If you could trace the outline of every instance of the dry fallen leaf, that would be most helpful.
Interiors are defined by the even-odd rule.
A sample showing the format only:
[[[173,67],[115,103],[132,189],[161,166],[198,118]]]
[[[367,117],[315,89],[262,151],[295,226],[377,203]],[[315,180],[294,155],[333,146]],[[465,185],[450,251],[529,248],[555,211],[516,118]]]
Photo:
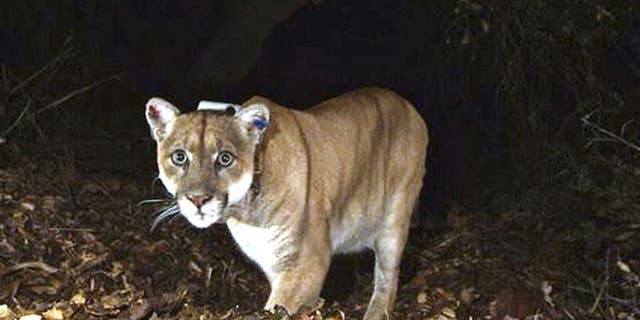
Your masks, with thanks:
[[[553,290],[553,288],[549,283],[549,282],[545,280],[542,284],[541,287],[542,290],[544,295],[544,301],[548,303],[551,307],[555,307],[553,300],[550,295]]]
[[[481,23],[483,30],[485,33],[489,31],[490,27],[490,24],[484,19],[482,19]]]
[[[52,296],[57,294],[58,290],[55,287],[46,285],[37,285],[29,287],[29,290],[40,295],[48,295]]]
[[[442,309],[441,314],[445,316],[448,319],[456,319],[456,314],[454,310],[450,308],[446,307]]]
[[[14,211],[12,215],[13,219],[17,225],[18,224],[21,228],[22,227],[24,223],[23,219],[24,215],[24,212],[20,211]]]
[[[104,309],[109,310],[118,309],[131,304],[133,300],[133,294],[134,294],[132,290],[125,289],[116,291],[111,294],[103,296],[99,299],[101,304]]]
[[[437,287],[435,290],[438,295],[439,295],[441,299],[448,301],[456,301],[455,296],[453,293],[446,289],[442,287]]]
[[[6,304],[2,304],[1,306],[0,304],[0,320],[8,320],[13,319],[13,315],[10,309]]]
[[[101,302],[103,308],[108,309],[115,309],[125,305],[125,302],[117,296],[111,295],[107,295],[100,298],[100,304]]]
[[[59,196],[47,196],[43,197],[41,205],[42,209],[49,211],[57,211],[61,204],[65,202],[65,199]]]
[[[35,210],[35,204],[32,204],[34,203],[27,201],[25,201],[20,204],[20,205],[22,208],[28,211],[32,211]]]
[[[53,307],[42,314],[45,319],[48,320],[63,320],[64,318],[64,314],[62,310],[57,308],[58,307]]]
[[[630,273],[631,271],[629,265],[622,261],[618,260],[617,263],[618,268],[622,271],[626,273]]]
[[[146,299],[141,299],[134,302],[129,309],[130,313],[129,319],[135,320],[142,319],[149,315],[149,314],[152,310],[152,307]]]
[[[478,298],[478,294],[475,288],[474,287],[470,287],[462,290],[460,294],[460,299],[462,303],[466,305],[470,305]]]
[[[35,314],[29,314],[31,315],[26,315],[19,318],[19,320],[41,320],[42,318],[42,316]]]
[[[87,299],[83,290],[81,290],[73,296],[70,300],[71,303],[77,305],[83,305],[85,304]]]
[[[427,296],[426,292],[422,291],[417,295],[416,299],[419,304],[423,304],[427,302]]]
[[[112,276],[118,276],[124,272],[124,266],[121,262],[117,261],[113,261],[111,267],[111,272]]]

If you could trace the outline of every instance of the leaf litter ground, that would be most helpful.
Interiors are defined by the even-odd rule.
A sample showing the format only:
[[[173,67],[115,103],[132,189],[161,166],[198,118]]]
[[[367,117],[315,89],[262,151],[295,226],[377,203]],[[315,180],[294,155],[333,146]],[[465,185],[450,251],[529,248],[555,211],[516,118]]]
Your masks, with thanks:
[[[32,159],[24,159],[28,165],[0,170],[0,319],[134,319],[358,319],[362,317],[372,289],[372,255],[367,254],[335,258],[323,294],[324,301],[315,307],[291,316],[282,310],[271,313],[259,311],[269,292],[268,282],[258,269],[242,255],[223,225],[203,230],[192,229],[180,216],[164,222],[153,232],[148,231],[157,206],[135,206],[139,201],[150,196],[149,178],[145,177],[107,176],[75,174],[71,183]],[[437,233],[414,229],[404,257],[394,319],[519,319],[600,318],[602,312],[632,317],[633,313],[625,313],[608,302],[614,297],[598,296],[598,288],[582,288],[590,303],[579,305],[569,301],[567,290],[556,290],[556,285],[564,286],[566,257],[562,256],[553,221],[535,220],[525,213],[509,212],[484,221],[458,209],[449,211],[451,228]],[[636,275],[631,269],[626,276]]]

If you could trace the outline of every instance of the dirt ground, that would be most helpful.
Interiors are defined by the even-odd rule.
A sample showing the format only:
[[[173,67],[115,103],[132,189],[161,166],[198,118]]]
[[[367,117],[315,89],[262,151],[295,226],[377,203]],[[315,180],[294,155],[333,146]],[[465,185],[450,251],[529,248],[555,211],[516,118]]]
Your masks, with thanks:
[[[40,314],[44,319],[355,319],[362,317],[372,289],[372,255],[368,254],[335,258],[323,293],[324,301],[313,310],[307,310],[291,317],[281,310],[273,314],[259,311],[268,294],[268,283],[257,267],[241,254],[223,225],[197,231],[179,217],[163,223],[151,233],[150,226],[154,213],[163,203],[139,203],[148,199],[162,199],[162,187],[157,183],[152,188],[150,176],[83,175],[71,170],[59,170],[33,159],[24,159],[20,167],[8,167],[0,171],[0,319],[11,319]],[[558,221],[531,218],[527,213],[507,212],[490,219],[480,219],[462,208],[451,208],[449,214],[450,229],[436,231],[425,231],[414,227],[404,255],[398,299],[393,319],[575,319],[600,318],[607,314],[619,319],[633,319],[634,306],[614,303],[616,298],[596,288],[589,287],[568,289],[565,273],[572,263],[563,251],[565,244],[557,235]],[[610,276],[637,282],[637,276],[625,262],[617,260],[618,270],[611,271]],[[583,294],[587,299],[572,299]]]

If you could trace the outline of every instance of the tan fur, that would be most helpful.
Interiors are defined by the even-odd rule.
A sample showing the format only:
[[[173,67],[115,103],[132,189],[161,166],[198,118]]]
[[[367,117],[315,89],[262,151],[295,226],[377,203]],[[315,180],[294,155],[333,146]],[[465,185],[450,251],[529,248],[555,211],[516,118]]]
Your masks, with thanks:
[[[161,133],[158,145],[158,162],[165,184],[175,184],[177,200],[191,192],[212,194],[214,199],[223,198],[229,186],[235,183],[243,173],[261,171],[253,177],[259,187],[256,192],[248,191],[241,201],[220,209],[220,222],[226,222],[239,245],[265,272],[271,284],[271,293],[265,307],[270,309],[279,304],[292,313],[302,306],[314,304],[320,293],[333,253],[354,252],[369,248],[375,252],[375,287],[365,316],[367,320],[387,318],[393,307],[402,252],[408,235],[410,218],[422,185],[428,139],[426,126],[421,117],[407,101],[390,91],[377,88],[368,88],[346,94],[304,111],[297,111],[280,106],[265,98],[255,97],[244,103],[244,108],[262,104],[268,108],[269,127],[263,132],[238,121],[235,117],[215,112],[197,111],[169,119],[165,128],[150,120],[152,131]],[[175,145],[189,149],[197,157],[187,172],[172,165],[168,159]],[[237,156],[236,166],[224,172],[217,172],[209,158],[224,148],[232,148]]]

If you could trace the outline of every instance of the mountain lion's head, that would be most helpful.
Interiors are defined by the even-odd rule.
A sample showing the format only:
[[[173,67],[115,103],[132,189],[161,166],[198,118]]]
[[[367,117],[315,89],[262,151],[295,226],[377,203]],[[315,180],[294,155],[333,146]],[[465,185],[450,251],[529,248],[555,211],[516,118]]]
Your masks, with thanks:
[[[233,109],[226,111],[200,110],[183,114],[172,104],[160,98],[151,98],[146,105],[146,118],[150,127],[152,136],[157,143],[157,161],[160,178],[166,188],[176,199],[180,213],[195,227],[205,228],[224,219],[225,210],[243,199],[253,183],[254,171],[254,163],[256,147],[269,122],[269,111],[264,104],[255,104],[244,107],[235,113]]]

